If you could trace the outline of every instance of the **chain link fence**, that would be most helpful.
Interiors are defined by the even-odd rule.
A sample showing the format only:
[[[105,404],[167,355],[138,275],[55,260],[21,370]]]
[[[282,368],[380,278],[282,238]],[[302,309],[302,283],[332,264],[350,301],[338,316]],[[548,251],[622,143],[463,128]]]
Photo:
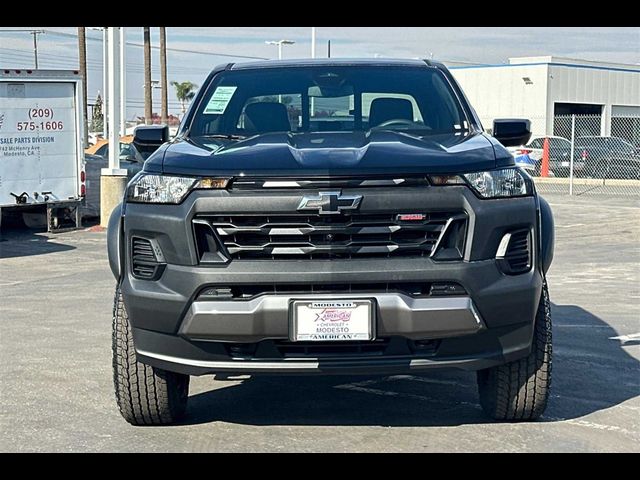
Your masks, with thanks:
[[[571,195],[595,194],[640,196],[640,117],[612,117],[610,126],[603,125],[604,119],[601,115],[565,115],[554,117],[553,128],[553,135],[536,134],[534,128],[534,134],[527,145],[519,148],[511,149],[517,163],[528,171],[535,178],[537,189],[541,192],[563,193]],[[612,135],[602,135],[610,129]],[[545,150],[549,151],[545,159]]]

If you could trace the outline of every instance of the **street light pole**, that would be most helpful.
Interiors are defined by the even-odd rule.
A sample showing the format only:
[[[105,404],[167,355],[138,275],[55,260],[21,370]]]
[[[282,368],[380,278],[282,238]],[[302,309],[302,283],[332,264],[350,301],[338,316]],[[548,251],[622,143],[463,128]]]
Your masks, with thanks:
[[[125,27],[120,27],[120,52],[119,50],[120,58],[120,122],[119,129],[122,136],[126,135],[126,42]]]
[[[108,80],[109,76],[108,47],[108,34],[107,27],[103,27],[103,86],[104,90],[103,109],[103,138],[107,140],[109,132],[109,105],[110,101],[109,96]]]
[[[295,44],[295,42],[290,40],[286,40],[282,39],[284,40],[272,41],[266,41],[265,43],[269,45],[277,45],[278,47],[278,59],[282,61],[282,52],[283,54],[282,46],[285,45],[291,45]]]
[[[120,91],[121,87],[120,80],[120,70],[122,66],[120,63],[120,52],[119,44],[120,38],[119,31],[119,27],[107,27],[109,44],[108,55],[109,72],[108,85],[109,96],[111,100],[109,104],[109,120],[111,124],[109,130],[109,169],[116,170],[120,169],[119,158],[119,139],[120,109],[119,102],[121,98]]]
[[[119,124],[120,107],[119,103],[121,99],[120,92],[120,69],[124,66],[120,65],[120,36],[119,27],[107,27],[108,45],[108,61],[109,67],[108,86],[107,90],[111,99],[109,106],[109,120],[112,124],[109,129],[109,149],[108,168],[101,169],[101,187],[100,194],[101,226],[106,227],[112,211],[122,200],[127,182],[127,170],[120,168],[119,156],[120,152]]]
[[[103,39],[103,79],[102,83],[103,87],[102,94],[103,132],[103,137],[106,141],[109,132],[108,127],[109,122],[108,115],[109,96],[108,91],[108,75],[109,71],[108,62],[108,36],[107,27],[87,27],[91,30],[102,31]]]

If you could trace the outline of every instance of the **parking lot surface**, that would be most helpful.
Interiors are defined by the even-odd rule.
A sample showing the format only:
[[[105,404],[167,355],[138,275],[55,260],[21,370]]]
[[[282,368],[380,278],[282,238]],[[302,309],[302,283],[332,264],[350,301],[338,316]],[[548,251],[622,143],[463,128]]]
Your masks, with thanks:
[[[526,424],[490,422],[478,406],[474,373],[441,370],[420,376],[404,375],[381,377],[330,377],[192,378],[188,415],[182,424],[169,427],[131,427],[119,416],[114,399],[111,374],[111,314],[114,284],[106,259],[105,233],[87,230],[57,234],[36,233],[13,228],[1,233],[0,245],[0,451],[292,451],[393,451],[640,451],[640,202],[637,197],[572,197],[547,195],[556,216],[556,256],[549,277],[554,327],[553,393],[546,413],[540,421]]]

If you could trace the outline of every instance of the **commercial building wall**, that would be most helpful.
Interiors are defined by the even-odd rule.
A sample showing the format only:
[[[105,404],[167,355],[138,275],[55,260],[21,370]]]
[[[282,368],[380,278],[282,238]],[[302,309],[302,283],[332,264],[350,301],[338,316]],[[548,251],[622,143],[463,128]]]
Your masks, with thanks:
[[[554,135],[554,117],[570,114],[601,115],[598,135],[615,135],[619,131],[638,131],[628,126],[640,122],[640,66],[587,61],[554,57],[530,57],[513,59],[506,65],[494,65],[451,67],[451,71],[466,93],[481,119],[486,130],[490,129],[495,118],[521,117],[531,119],[534,135]],[[634,139],[636,144],[640,139]]]
[[[454,76],[463,89],[480,118],[485,129],[490,129],[495,118],[531,118],[533,131],[543,133],[547,124],[547,77],[548,65],[540,64],[528,66],[510,66],[454,67],[450,69]]]

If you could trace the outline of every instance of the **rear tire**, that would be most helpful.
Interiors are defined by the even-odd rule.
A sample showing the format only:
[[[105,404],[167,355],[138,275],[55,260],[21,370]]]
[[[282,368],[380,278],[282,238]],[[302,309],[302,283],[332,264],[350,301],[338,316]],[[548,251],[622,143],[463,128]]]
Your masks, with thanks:
[[[144,364],[137,361],[132,334],[127,312],[122,299],[122,294],[117,287],[114,300],[112,340],[113,366],[113,375],[116,401],[120,411],[125,420],[133,425],[164,425],[174,423],[182,417],[186,410],[190,376],[167,371]]]
[[[530,421],[539,418],[546,409],[551,382],[552,352],[552,328],[549,296],[546,281],[545,281],[535,321],[532,350],[528,356],[516,361],[477,372],[477,378],[481,405],[485,413],[497,420],[510,421]]]

